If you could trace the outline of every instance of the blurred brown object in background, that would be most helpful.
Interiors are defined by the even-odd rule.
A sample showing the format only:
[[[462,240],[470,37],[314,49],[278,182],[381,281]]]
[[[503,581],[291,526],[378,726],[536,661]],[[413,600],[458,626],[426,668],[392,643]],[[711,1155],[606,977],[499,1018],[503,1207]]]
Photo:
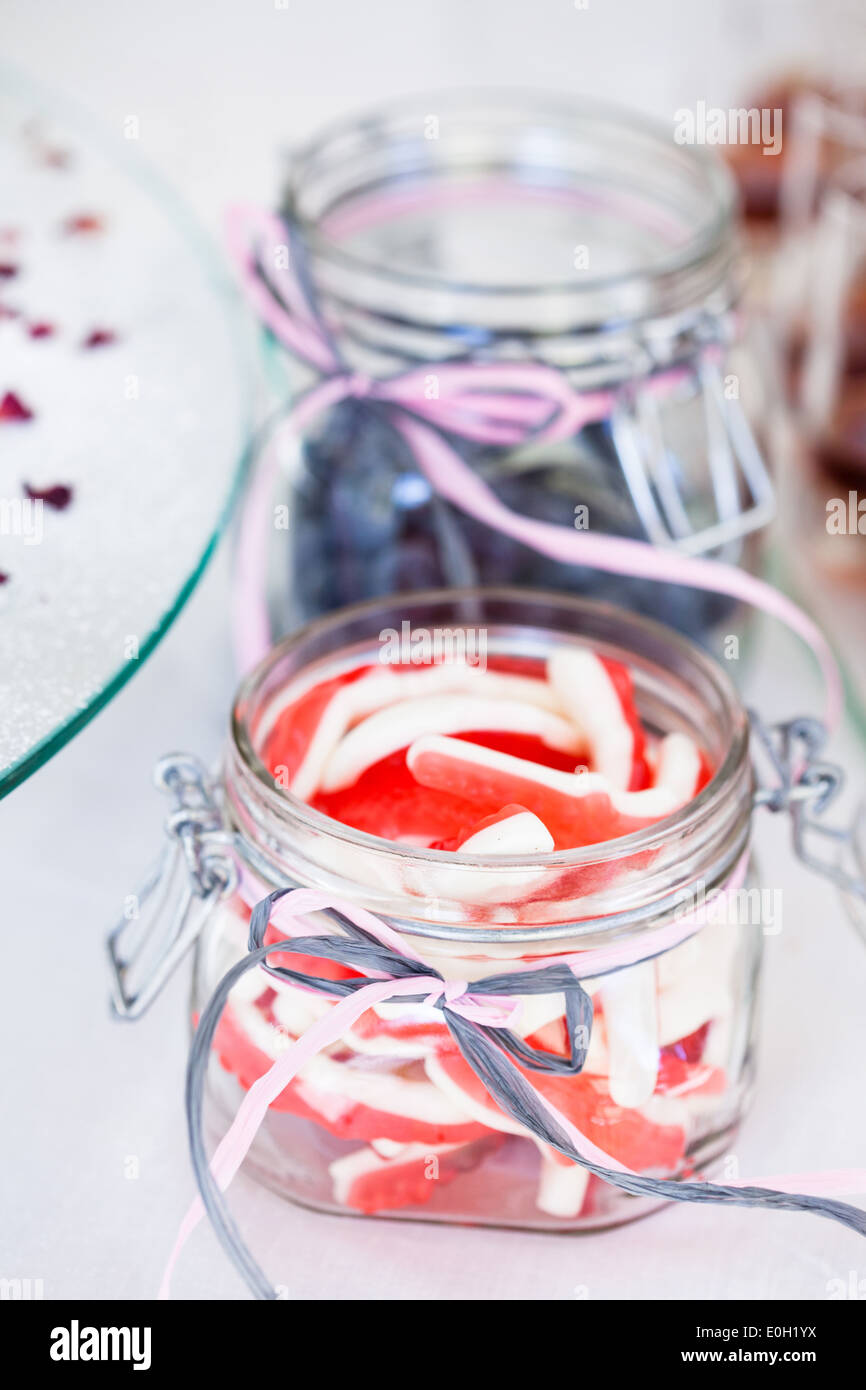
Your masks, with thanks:
[[[781,194],[786,132],[790,131],[792,112],[796,101],[804,95],[812,94],[829,95],[829,85],[805,74],[792,74],[755,93],[753,99],[743,104],[749,108],[780,110],[783,136],[782,155],[777,157],[765,154],[763,145],[747,143],[727,147],[726,155],[739,189],[743,215],[751,230],[778,224],[781,213]]]
[[[814,452],[816,463],[826,476],[843,487],[862,488],[866,482],[866,374],[845,381],[836,407],[823,433],[816,442]]]
[[[850,157],[852,143],[858,143],[860,121],[866,121],[866,87],[857,84],[841,83],[815,73],[793,72],[756,92],[751,100],[743,104],[749,109],[781,111],[782,155],[768,155],[761,143],[742,143],[727,148],[727,157],[739,189],[744,218],[750,231],[776,230],[784,212],[786,175],[790,175],[790,160],[802,157],[808,173],[810,186],[806,200],[812,213],[832,171]],[[866,154],[866,124],[862,133],[862,148]]]
[[[866,373],[866,264],[860,266],[846,293],[843,314],[843,328],[844,350],[842,369],[843,375],[850,376]]]
[[[840,360],[840,376],[842,380],[866,374],[866,265],[863,265],[856,273],[845,293],[841,317],[842,350]],[[801,321],[791,324],[786,356],[787,369],[784,379],[789,398],[794,402],[800,399],[802,388],[802,371],[810,335],[808,323]]]

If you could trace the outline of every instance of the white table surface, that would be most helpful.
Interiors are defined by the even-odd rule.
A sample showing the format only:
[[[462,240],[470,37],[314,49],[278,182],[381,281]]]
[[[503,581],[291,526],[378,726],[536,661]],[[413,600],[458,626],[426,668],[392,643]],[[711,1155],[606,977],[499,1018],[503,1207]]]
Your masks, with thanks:
[[[224,549],[172,632],[127,688],[72,744],[0,805],[3,904],[0,955],[0,1125],[0,1277],[42,1279],[45,1298],[153,1297],[181,1215],[193,1191],[181,1108],[186,1047],[186,971],[176,978],[147,1018],[133,1026],[112,1021],[108,1010],[103,935],[157,845],[162,807],[149,782],[154,759],[177,746],[215,757],[223,737],[234,680],[226,635],[227,557]],[[110,124],[139,113],[145,153],[168,170],[211,225],[230,196],[268,196],[280,143],[350,105],[411,88],[473,81],[542,84],[620,95],[664,113],[700,94],[714,100],[711,73],[734,71],[734,58],[712,40],[722,21],[700,27],[685,3],[649,6],[592,0],[588,13],[557,5],[342,3],[289,0],[289,9],[224,0],[182,10],[165,0],[139,5],[6,0],[3,23],[6,51],[35,73],[77,94]],[[829,1283],[863,1267],[862,1245],[850,1231],[810,1216],[675,1205],[642,1222],[602,1234],[568,1237],[334,1218],[295,1208],[240,1176],[232,1190],[233,1207],[267,1271],[293,1297],[347,1299],[825,1299]],[[862,1070],[866,950],[848,925],[834,891],[790,860],[785,825],[763,816],[758,835],[765,886],[783,889],[784,930],[768,939],[757,1094],[735,1150],[743,1176],[862,1166],[866,1147]],[[815,709],[816,687],[808,662],[780,635],[769,633],[750,695],[772,718]],[[203,1226],[187,1246],[174,1286],[178,1297],[234,1300],[246,1291]],[[833,747],[862,789],[864,760],[852,739],[841,736]]]

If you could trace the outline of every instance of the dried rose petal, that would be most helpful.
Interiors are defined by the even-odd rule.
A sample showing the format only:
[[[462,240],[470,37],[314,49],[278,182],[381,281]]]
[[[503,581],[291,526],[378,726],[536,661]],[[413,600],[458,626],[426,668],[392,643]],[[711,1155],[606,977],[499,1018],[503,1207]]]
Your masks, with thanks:
[[[9,280],[17,276],[19,269],[17,265],[10,263],[0,263],[0,280]]]
[[[1,571],[0,572],[0,585],[7,583],[9,579],[9,575]]]
[[[31,323],[28,327],[28,332],[30,337],[36,339],[41,339],[53,336],[56,331],[54,325],[48,322],[40,322]]]
[[[86,349],[91,349],[114,344],[117,340],[117,336],[113,331],[106,329],[95,329],[82,341],[82,347]]]
[[[71,502],[73,495],[73,490],[69,485],[57,484],[43,489],[33,488],[25,482],[24,490],[27,497],[34,501],[40,500],[53,509],[58,510],[64,510]]]
[[[0,422],[8,423],[30,421],[33,417],[33,413],[14,392],[9,391],[4,394],[0,403]]]
[[[66,234],[94,234],[104,231],[104,220],[99,216],[90,212],[69,217],[63,224],[63,229]]]

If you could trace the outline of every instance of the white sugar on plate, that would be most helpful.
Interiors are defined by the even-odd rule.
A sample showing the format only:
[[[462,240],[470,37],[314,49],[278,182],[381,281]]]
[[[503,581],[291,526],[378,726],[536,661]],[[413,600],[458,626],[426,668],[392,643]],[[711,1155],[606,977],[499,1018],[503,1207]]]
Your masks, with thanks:
[[[0,423],[0,623],[0,781],[123,675],[146,648],[201,562],[226,508],[246,440],[250,394],[249,332],[214,248],[133,164],[125,147],[81,134],[67,115],[43,114],[33,96],[11,84],[0,96],[0,182],[5,191],[0,224],[0,307],[0,387],[0,402],[10,392],[33,416]],[[73,490],[69,505],[59,509],[44,502],[39,518],[23,509],[27,486],[37,491],[62,486]],[[29,329],[39,322],[51,330],[34,337]],[[85,346],[93,332],[106,338]]]

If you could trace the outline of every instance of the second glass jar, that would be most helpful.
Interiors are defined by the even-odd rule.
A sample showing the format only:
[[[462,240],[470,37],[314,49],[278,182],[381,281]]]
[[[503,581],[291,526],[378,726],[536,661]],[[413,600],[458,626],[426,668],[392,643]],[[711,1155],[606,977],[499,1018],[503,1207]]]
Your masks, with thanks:
[[[443,428],[449,443],[506,506],[524,518],[675,545],[751,566],[758,562],[757,528],[770,517],[769,484],[746,421],[767,415],[762,386],[737,309],[741,276],[733,184],[723,165],[701,150],[675,144],[672,134],[613,108],[515,94],[498,97],[449,96],[397,105],[331,129],[292,157],[281,204],[317,305],[346,370],[383,382],[413,370],[451,365],[537,363],[556,369],[579,394],[610,393],[612,408],[560,442],[500,446]],[[731,599],[671,584],[652,587],[547,557],[439,497],[381,405],[349,399],[324,413],[280,459],[280,486],[289,488],[290,536],[277,530],[270,569],[270,631],[277,636],[346,603],[434,586],[512,583],[600,597],[655,615],[699,640],[731,622]],[[314,379],[306,363],[281,353],[273,357],[281,388],[295,397]]]

